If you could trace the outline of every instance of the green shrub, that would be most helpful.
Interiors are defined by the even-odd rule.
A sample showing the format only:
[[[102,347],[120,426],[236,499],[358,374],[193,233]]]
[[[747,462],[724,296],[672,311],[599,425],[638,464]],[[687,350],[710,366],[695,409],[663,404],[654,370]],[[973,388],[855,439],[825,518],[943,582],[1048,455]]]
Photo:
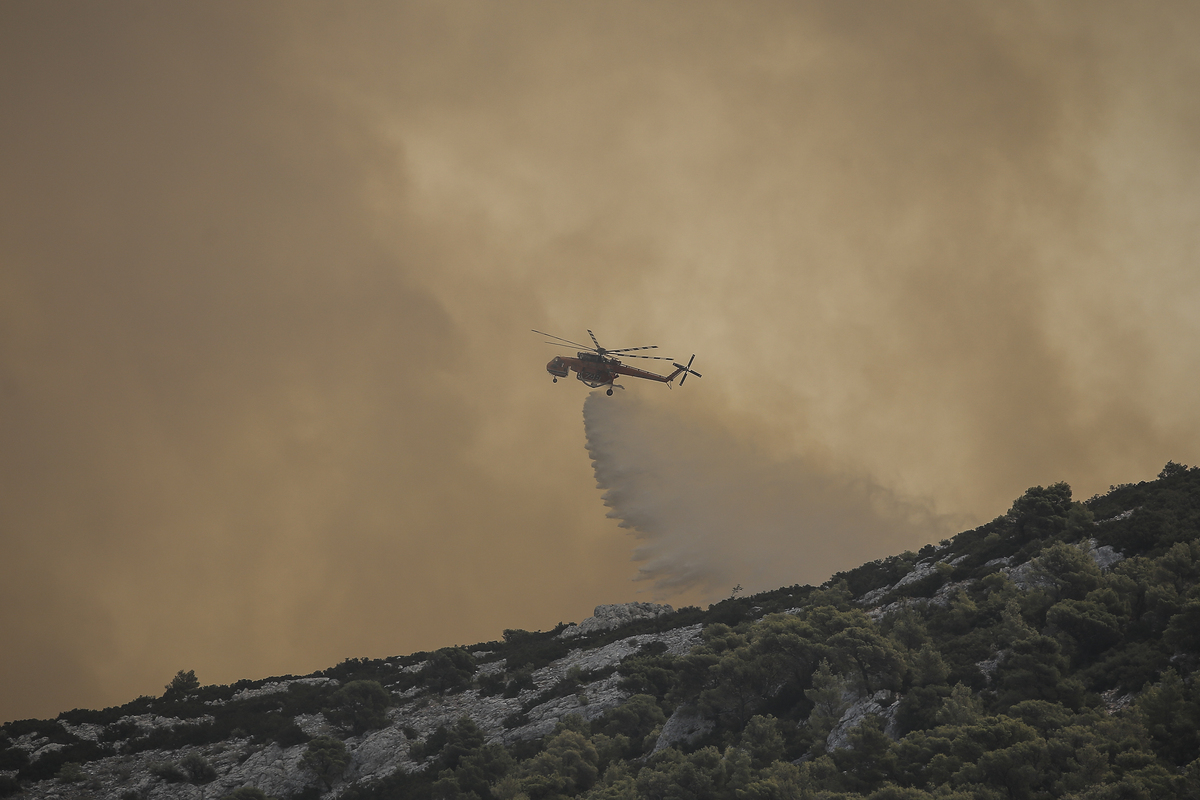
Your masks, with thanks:
[[[181,783],[187,781],[187,775],[175,764],[168,762],[151,762],[147,769],[151,774],[167,783]]]
[[[301,766],[312,773],[328,789],[332,788],[334,781],[341,776],[349,763],[349,755],[345,745],[341,740],[328,736],[319,736],[310,741],[301,759]]]
[[[445,648],[434,653],[423,667],[418,674],[423,685],[431,690],[441,692],[462,690],[469,687],[476,668],[474,658],[464,648]]]
[[[180,766],[187,775],[188,782],[197,785],[207,784],[216,779],[217,775],[216,771],[206,759],[197,753],[191,753],[180,762]]]
[[[388,722],[386,710],[393,702],[392,695],[376,680],[357,680],[348,683],[332,695],[334,706],[327,714],[331,719],[357,735],[373,729],[384,727]]]

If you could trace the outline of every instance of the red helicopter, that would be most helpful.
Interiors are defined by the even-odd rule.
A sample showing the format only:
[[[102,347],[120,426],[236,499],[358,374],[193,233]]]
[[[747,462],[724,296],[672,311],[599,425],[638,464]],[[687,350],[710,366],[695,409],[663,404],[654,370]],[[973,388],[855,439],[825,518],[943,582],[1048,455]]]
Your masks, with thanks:
[[[574,357],[557,356],[547,364],[546,368],[556,384],[559,377],[566,377],[571,369],[577,373],[577,379],[593,389],[608,385],[606,394],[612,396],[617,376],[623,375],[671,384],[676,377],[683,373],[680,385],[684,383],[688,374],[703,377],[690,368],[695,355],[690,358],[686,366],[673,362],[672,357],[662,357],[635,355],[629,351],[657,349],[657,346],[649,346],[613,349],[601,348],[592,330],[587,330],[595,346],[591,347],[533,329],[533,332],[558,340],[546,343],[558,346],[569,345],[583,350]],[[666,376],[624,365],[617,356],[671,361],[676,370]]]

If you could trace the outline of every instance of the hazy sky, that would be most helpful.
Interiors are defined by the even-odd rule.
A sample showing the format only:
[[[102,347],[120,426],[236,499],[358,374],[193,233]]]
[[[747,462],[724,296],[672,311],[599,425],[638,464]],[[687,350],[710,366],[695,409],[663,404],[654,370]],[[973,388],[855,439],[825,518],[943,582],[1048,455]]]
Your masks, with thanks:
[[[0,721],[115,704],[160,691],[177,669],[194,669],[205,684],[312,671],[349,657],[382,656],[498,638],[504,627],[540,629],[586,617],[597,602],[709,602],[741,584],[809,582],[997,516],[1027,487],[1066,479],[1082,499],[1113,484],[1153,478],[1165,461],[1200,462],[1200,5],[1194,3],[796,2],[122,3],[0,3]],[[630,561],[638,544],[608,513],[585,443],[582,386],[572,379],[552,385],[543,365],[556,353],[530,327],[581,340],[591,327],[608,347],[655,344],[704,373],[676,390],[634,381],[604,416],[629,459],[669,472],[683,435],[735,485],[769,485],[798,509],[792,531],[779,511],[697,538],[710,553],[750,552],[746,562],[705,581],[632,581],[659,561]],[[922,512],[926,530],[854,508],[855,491]],[[813,486],[843,486],[843,518],[811,527]],[[785,551],[796,575],[754,573],[753,564]],[[728,492],[714,518],[737,520],[748,493]],[[689,526],[674,523],[660,543],[689,547]],[[639,511],[664,496],[638,487]]]

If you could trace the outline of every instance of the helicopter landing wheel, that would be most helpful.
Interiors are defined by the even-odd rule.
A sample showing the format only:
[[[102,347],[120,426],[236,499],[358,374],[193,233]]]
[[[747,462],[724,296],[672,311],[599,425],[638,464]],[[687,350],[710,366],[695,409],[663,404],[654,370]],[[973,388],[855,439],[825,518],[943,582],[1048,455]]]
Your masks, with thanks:
[[[553,383],[557,383],[557,379],[555,376],[552,381]]]
[[[606,393],[608,396],[612,396],[613,394],[613,389],[611,388],[609,388]]]

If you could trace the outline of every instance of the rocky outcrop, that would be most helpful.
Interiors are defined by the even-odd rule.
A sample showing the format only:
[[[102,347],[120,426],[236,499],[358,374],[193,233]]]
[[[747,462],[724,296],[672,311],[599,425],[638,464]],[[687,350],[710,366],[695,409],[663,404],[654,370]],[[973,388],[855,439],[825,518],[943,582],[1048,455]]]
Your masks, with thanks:
[[[939,561],[928,559],[917,563],[912,570],[893,584],[868,591],[857,599],[857,603],[866,609],[869,616],[877,622],[892,612],[911,606],[946,606],[959,590],[969,587],[976,580],[970,579],[942,585],[932,597],[902,597],[881,605],[882,601],[897,590],[934,575],[939,565],[957,566],[970,556],[963,555],[953,558],[946,557]],[[1013,555],[989,560],[981,566],[985,569],[995,566],[1019,588],[1024,591],[1040,588],[1053,588],[1053,579],[1039,570],[1037,558],[1013,565]],[[1110,545],[1099,546],[1095,539],[1087,539],[1073,545],[1091,558],[1101,570],[1107,570],[1125,557]]]
[[[845,749],[850,746],[850,734],[856,728],[869,716],[879,717],[884,725],[884,732],[893,739],[898,738],[897,724],[895,719],[899,706],[899,698],[890,691],[880,690],[872,695],[858,700],[847,709],[831,731],[826,741],[827,750]]]
[[[595,607],[593,615],[580,623],[567,626],[559,635],[563,638],[570,638],[600,631],[613,629],[643,619],[651,619],[674,611],[670,605],[645,602],[633,602],[622,604],[599,605]]]
[[[665,748],[683,744],[692,744],[714,728],[714,722],[703,717],[695,707],[688,705],[678,706],[664,725],[653,749],[655,753]]]
[[[1009,577],[1018,588],[1027,591],[1037,588],[1048,589],[1053,588],[1055,579],[1039,568],[1038,559],[1035,558],[1014,566],[1005,566],[1000,571]],[[1102,570],[1107,570],[1125,557],[1110,545],[1098,546],[1096,539],[1087,539],[1073,545],[1085,554]]]
[[[1102,571],[1110,568],[1116,563],[1124,559],[1124,555],[1110,545],[1098,546],[1096,539],[1089,539],[1079,545],[1084,551],[1096,564]]]
[[[257,687],[244,689],[234,694],[228,702],[235,702],[286,692],[293,685],[327,685],[337,686],[339,682],[334,679],[326,677],[310,677],[288,680],[267,682]]]

